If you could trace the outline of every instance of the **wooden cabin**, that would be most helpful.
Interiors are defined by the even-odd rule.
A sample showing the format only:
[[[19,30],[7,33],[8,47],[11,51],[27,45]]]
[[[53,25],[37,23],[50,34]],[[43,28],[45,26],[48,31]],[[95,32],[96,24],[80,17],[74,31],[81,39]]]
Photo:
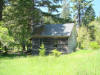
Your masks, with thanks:
[[[50,52],[51,50],[56,49],[64,53],[70,53],[74,51],[75,51],[75,49],[77,45],[77,38],[76,40],[77,36],[76,28],[74,24],[75,23],[69,23],[65,24],[52,24],[44,25],[42,28],[41,26],[39,30],[39,28],[35,30],[36,34],[34,35],[33,35],[32,39],[33,43],[32,44],[34,48],[34,51],[38,52],[37,51],[39,50],[41,43],[44,43],[46,50],[46,52]]]

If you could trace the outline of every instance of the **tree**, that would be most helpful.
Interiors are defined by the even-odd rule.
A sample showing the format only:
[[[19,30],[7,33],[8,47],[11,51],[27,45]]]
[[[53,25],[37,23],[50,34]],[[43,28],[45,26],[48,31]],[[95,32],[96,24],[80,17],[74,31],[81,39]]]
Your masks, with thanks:
[[[100,45],[100,22],[96,20],[94,22],[93,20],[90,24],[89,22],[89,27],[93,28],[90,30],[93,30],[92,34],[91,32],[92,37],[94,37],[93,41],[97,41]]]
[[[82,25],[78,31],[78,35],[77,40],[78,44],[78,48],[83,49],[88,49],[89,48],[90,40],[91,40],[90,36],[90,32],[88,32],[86,27],[83,26]]]
[[[24,52],[26,44],[31,37],[34,36],[35,32],[35,28],[36,29],[40,26],[41,26],[43,21],[42,20],[42,16],[53,16],[53,12],[57,11],[56,7],[57,9],[59,6],[60,5],[56,4],[59,0],[36,0],[38,1],[34,0],[17,0],[15,1],[11,0],[10,3],[10,5],[6,7],[5,12],[4,10],[4,15],[5,25],[8,29],[10,34],[11,35],[13,36],[16,42],[22,46]],[[42,11],[41,7],[42,8],[47,8],[51,11],[50,12],[46,12]],[[34,53],[34,47],[32,47],[32,53]],[[32,41],[32,45],[34,43],[33,39]]]
[[[96,17],[96,20],[99,21],[100,21],[100,16]]]
[[[87,9],[83,18],[83,25],[87,26],[88,28],[88,24],[93,21],[95,20],[95,12],[91,4]]]
[[[71,21],[71,13],[70,8],[70,4],[68,0],[63,0],[62,8],[61,17],[62,18],[66,20],[68,20],[68,22]]]
[[[31,31],[31,24],[30,26],[31,20],[31,14],[32,14],[31,10],[32,6],[30,5],[32,5],[31,0],[27,1],[25,0],[18,0],[14,1],[11,1],[11,5],[7,6],[4,12],[5,27],[6,26],[8,28],[10,35],[14,37],[16,43],[21,45],[22,47],[23,52],[25,49],[26,44],[29,39],[31,34],[30,35]]]
[[[72,8],[73,9],[75,22],[77,23],[78,27],[82,25],[82,18],[83,18],[87,8],[91,5],[92,0],[87,1],[89,0],[72,0],[73,5]]]
[[[2,15],[4,3],[4,0],[0,0],[0,22],[2,19]]]
[[[7,53],[7,48],[13,41],[14,43],[14,41],[13,37],[10,36],[8,32],[8,29],[2,26],[3,24],[3,22],[0,22],[0,48],[3,47],[5,48],[5,52]]]

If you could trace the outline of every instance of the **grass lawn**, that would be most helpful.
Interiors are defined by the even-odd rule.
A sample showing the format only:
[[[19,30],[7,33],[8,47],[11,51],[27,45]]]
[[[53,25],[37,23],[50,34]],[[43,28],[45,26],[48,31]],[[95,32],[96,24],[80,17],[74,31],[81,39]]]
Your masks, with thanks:
[[[0,75],[100,75],[100,50],[82,50],[71,54],[65,55],[59,56],[61,57],[47,56],[42,57],[40,56],[29,56],[23,57],[25,56],[17,57],[19,56],[12,58],[14,57],[4,57],[0,56]]]

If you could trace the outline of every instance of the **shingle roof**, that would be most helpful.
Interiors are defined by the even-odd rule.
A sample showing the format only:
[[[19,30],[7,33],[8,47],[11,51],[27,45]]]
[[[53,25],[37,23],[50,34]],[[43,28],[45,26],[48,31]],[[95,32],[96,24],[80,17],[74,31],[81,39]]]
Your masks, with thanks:
[[[65,24],[49,24],[44,26],[44,30],[41,34],[41,36],[70,36],[73,28],[74,27],[74,23],[69,23]]]

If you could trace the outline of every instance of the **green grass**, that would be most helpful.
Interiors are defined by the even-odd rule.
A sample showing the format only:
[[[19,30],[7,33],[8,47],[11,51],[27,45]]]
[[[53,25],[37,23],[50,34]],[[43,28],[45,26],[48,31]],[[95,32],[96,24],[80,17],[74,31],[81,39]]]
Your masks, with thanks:
[[[100,50],[80,50],[82,51],[78,51],[74,53],[66,55],[63,55],[59,57],[49,56],[40,57],[40,56],[30,56],[24,57],[26,56],[17,57],[19,56],[15,57],[0,57],[0,75],[100,75]]]

